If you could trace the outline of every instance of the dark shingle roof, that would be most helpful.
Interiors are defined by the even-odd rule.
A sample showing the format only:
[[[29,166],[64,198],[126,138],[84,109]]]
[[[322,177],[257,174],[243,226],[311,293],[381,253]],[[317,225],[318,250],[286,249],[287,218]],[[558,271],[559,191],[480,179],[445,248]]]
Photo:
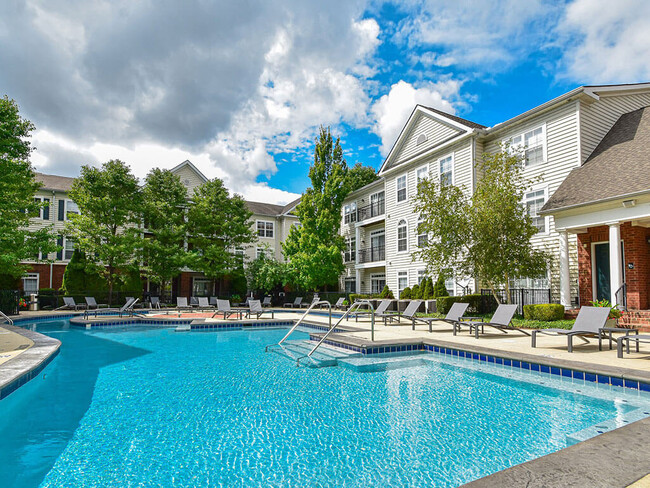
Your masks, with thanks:
[[[301,197],[300,197],[295,200],[291,202],[284,206],[282,210],[282,214],[286,214],[288,213],[291,215],[297,215],[293,212],[290,212],[294,207],[300,203],[301,199]]]
[[[422,105],[426,109],[439,114],[445,117],[455,121],[468,127],[478,129],[483,129],[487,127],[485,126],[471,121],[448,113],[434,108]]]
[[[270,216],[277,216],[282,212],[283,206],[279,205],[272,204],[260,202],[245,201],[250,211],[254,213],[254,214]]]
[[[60,191],[68,192],[71,189],[74,178],[67,177],[54,175],[49,175],[40,173],[36,173],[36,180],[42,183],[42,189]]]
[[[642,192],[650,192],[650,106],[622,115],[606,135],[581,167],[573,170],[543,207],[542,212],[547,212],[558,209],[586,204]]]

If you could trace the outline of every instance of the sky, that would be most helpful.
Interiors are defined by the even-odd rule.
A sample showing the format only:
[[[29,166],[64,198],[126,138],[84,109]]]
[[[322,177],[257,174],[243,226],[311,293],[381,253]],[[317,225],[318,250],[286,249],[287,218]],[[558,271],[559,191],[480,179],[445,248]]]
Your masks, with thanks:
[[[195,0],[3,0],[0,10],[0,94],[16,100],[23,116],[35,123],[33,163],[38,172],[78,177],[81,165],[99,165],[113,158],[128,162],[135,175],[143,179],[152,167],[171,168],[189,158],[208,178],[221,177],[229,189],[251,200],[285,204],[309,187],[308,171],[319,126],[327,126],[339,137],[349,166],[359,162],[378,170],[416,104],[428,105],[491,127],[581,85],[650,81],[650,2],[643,0],[504,1],[460,0],[355,1],[258,0],[222,1]]]

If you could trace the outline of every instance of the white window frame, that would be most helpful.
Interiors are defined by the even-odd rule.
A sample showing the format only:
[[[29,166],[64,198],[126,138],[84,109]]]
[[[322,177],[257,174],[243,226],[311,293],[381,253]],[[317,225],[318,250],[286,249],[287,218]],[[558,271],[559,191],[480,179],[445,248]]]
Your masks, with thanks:
[[[513,135],[503,141],[509,143],[511,148],[515,149],[519,149],[522,151],[524,159],[523,164],[524,168],[534,168],[543,166],[548,162],[547,147],[547,132],[546,123],[539,125]],[[526,152],[529,148],[525,146],[524,142],[527,134],[529,134],[541,128],[541,135],[542,143],[541,141],[542,153],[542,162],[538,164],[529,165],[526,158]],[[530,148],[531,149],[538,147],[537,145]],[[515,139],[519,139],[518,143]]]
[[[344,280],[344,289],[345,293],[356,293],[360,292],[356,289],[356,278],[352,277],[346,277]]]
[[[524,196],[523,203],[525,209],[528,213],[528,202],[539,199],[539,197],[530,199],[526,197],[528,194],[537,193],[543,191],[543,201],[542,206],[547,202],[548,198],[548,186],[534,186],[524,192]],[[549,235],[549,230],[550,218],[547,216],[541,216],[537,218],[543,219],[544,223],[544,230],[539,230],[534,236],[545,235]]]
[[[77,204],[73,201],[69,199],[65,199],[65,204],[64,221],[68,221],[70,220],[68,216],[69,213],[73,213],[78,214],[80,213]],[[69,210],[69,204],[73,204],[76,208],[76,212]]]
[[[408,201],[408,178],[406,174],[396,177],[395,181],[396,189],[396,203],[400,203]],[[399,198],[400,192],[402,190],[404,190],[404,198],[402,199]],[[404,182],[404,188],[399,188],[400,182],[402,179]]]
[[[352,223],[357,221],[357,202],[352,202],[344,206],[344,224]]]
[[[454,161],[455,163],[454,153],[451,153],[445,156],[438,159],[437,164],[437,171],[439,184],[443,185],[442,184],[442,175],[443,175],[441,166],[442,162],[448,159],[450,160],[450,164],[451,168],[450,172],[451,174],[451,179],[450,186],[454,186]]]
[[[233,252],[235,256],[245,256],[245,249],[243,248],[235,248]]]
[[[43,210],[45,209],[41,206],[39,209],[39,213],[37,217],[33,217],[40,220],[45,220],[50,221],[52,218],[52,198],[48,197],[40,196],[35,196],[33,201],[39,201],[42,205],[46,199],[47,200],[49,212],[49,216],[48,219],[44,219],[43,214]]]
[[[417,231],[417,246],[418,248],[422,248],[428,245],[429,237],[428,233],[426,232],[421,232],[419,231],[419,227],[424,221],[424,219],[420,217],[417,222],[416,233]],[[422,238],[426,239],[426,242],[421,242]]]
[[[409,275],[408,270],[404,271],[398,271],[397,276],[397,285],[398,299],[400,298],[401,294],[405,288],[409,286]],[[402,288],[400,288],[400,279],[405,277],[406,281],[406,285]]]
[[[408,237],[408,223],[407,219],[403,218],[399,220],[396,229],[396,248],[398,254],[404,253],[408,253],[409,248]],[[404,240],[406,245],[404,250],[399,250],[400,244],[400,237],[399,232],[401,227],[406,227],[405,228],[405,233]],[[404,222],[403,226],[400,223]]]
[[[428,179],[430,175],[429,171],[429,167],[427,163],[426,165],[420,167],[416,169],[416,180],[418,183],[422,180],[424,179]]]
[[[268,251],[270,251],[267,247],[259,246],[257,246],[256,249],[256,259],[259,259],[261,255],[264,255],[268,257],[269,255]]]
[[[533,278],[528,277],[524,277],[514,278],[510,279],[510,289],[519,289],[523,288],[528,289],[547,289],[551,288],[551,282],[550,269],[547,269],[543,277]],[[595,272],[595,268],[591,271]],[[597,243],[591,243],[594,244],[599,244]]]
[[[70,261],[75,250],[74,243],[73,239],[71,239],[65,236],[63,236],[62,255],[62,260],[65,261]],[[72,243],[72,248],[68,250],[68,243]],[[68,252],[70,252],[69,258],[68,256]],[[67,212],[66,215],[67,217]]]
[[[452,277],[445,279],[444,284],[446,289],[450,296],[455,296],[456,294],[456,288],[455,277],[452,276]]]
[[[417,284],[420,285],[421,285],[424,279],[425,277],[426,279],[426,269],[422,268],[424,269],[418,269],[417,272]]]
[[[381,293],[381,292],[386,284],[386,274],[384,273],[374,273],[370,275],[370,286],[371,294]],[[383,282],[384,286],[379,287],[379,291],[373,291],[377,288],[373,288],[373,282],[377,282],[378,281]]]
[[[356,259],[357,249],[356,236],[345,236],[345,240],[344,263],[355,263]]]
[[[369,200],[371,208],[371,218],[374,217],[385,214],[386,208],[385,191],[381,190],[370,195]],[[377,215],[372,215],[375,204],[377,207]],[[383,211],[379,213],[379,205],[383,203]],[[375,201],[373,201],[373,197],[375,197]],[[378,197],[381,195],[381,198]]]
[[[256,220],[256,226],[257,236],[263,238],[274,238],[275,232],[275,225],[274,227],[275,222],[271,221],[261,220]],[[264,224],[263,235],[260,234],[261,229],[260,228],[260,224]],[[271,224],[270,234],[269,236],[269,231],[268,224]]]
[[[38,293],[40,285],[40,277],[39,273],[26,273],[22,278],[23,287],[23,291],[27,294],[28,293]],[[35,290],[33,289],[28,289],[25,285],[26,280],[32,281],[30,280],[35,280],[36,284],[36,286]]]

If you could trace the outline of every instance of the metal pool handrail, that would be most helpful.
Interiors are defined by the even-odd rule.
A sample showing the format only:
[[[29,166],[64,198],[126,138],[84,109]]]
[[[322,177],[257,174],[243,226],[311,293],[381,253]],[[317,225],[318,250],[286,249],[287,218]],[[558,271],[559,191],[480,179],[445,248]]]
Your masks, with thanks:
[[[300,364],[300,360],[309,357],[309,359],[312,355],[318,348],[336,328],[355,308],[360,308],[361,305],[366,305],[370,307],[371,311],[371,342],[374,342],[374,330],[375,320],[374,307],[369,300],[360,300],[351,305],[349,309],[345,313],[342,317],[340,317],[336,324],[332,328],[330,323],[329,329],[323,336],[320,340],[306,356],[299,357],[296,361],[298,367]]]
[[[10,325],[14,325],[14,324],[13,320],[6,315],[1,311],[0,312],[0,316],[3,317],[3,322],[5,322],[5,321]]]
[[[331,330],[332,324],[332,307],[328,300],[321,300],[319,301],[312,302],[310,306],[284,337],[276,344],[266,346],[265,351],[269,351],[269,347],[276,345],[281,346],[284,341],[288,338],[303,321],[312,309],[320,305],[327,305],[329,309],[329,327]]]

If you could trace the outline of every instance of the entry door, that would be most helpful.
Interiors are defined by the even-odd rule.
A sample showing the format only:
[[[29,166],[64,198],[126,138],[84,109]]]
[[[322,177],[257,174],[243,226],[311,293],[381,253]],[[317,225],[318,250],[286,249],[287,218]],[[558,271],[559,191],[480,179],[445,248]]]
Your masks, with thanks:
[[[609,242],[594,244],[594,273],[596,298],[599,300],[611,300],[610,262],[609,259]],[[623,252],[623,244],[621,241],[621,252],[623,276],[625,272]]]

